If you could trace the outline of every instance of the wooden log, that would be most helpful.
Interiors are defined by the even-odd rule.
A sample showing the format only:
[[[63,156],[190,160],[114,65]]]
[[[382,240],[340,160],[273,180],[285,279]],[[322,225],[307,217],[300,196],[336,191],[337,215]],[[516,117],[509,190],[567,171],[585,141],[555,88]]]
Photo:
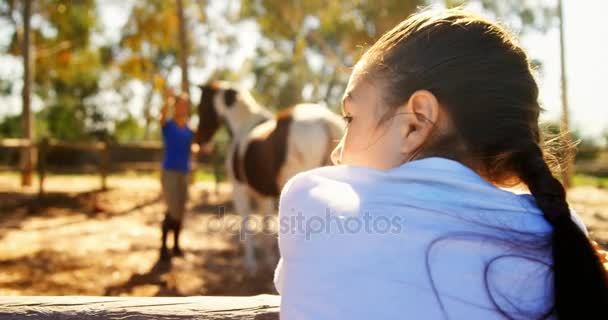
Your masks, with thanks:
[[[188,297],[92,297],[84,296],[28,297],[24,296],[6,297],[0,297],[0,320],[45,319],[65,320],[70,319],[81,319],[85,320],[94,319],[125,319],[134,320],[167,319],[175,320],[188,319],[237,319],[278,320],[280,297],[275,295],[259,295],[246,297],[210,296]]]

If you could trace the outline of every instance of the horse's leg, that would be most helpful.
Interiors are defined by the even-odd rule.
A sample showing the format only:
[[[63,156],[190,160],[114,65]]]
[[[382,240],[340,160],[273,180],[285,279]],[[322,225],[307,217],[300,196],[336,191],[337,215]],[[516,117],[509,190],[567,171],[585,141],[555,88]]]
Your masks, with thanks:
[[[257,271],[257,263],[255,258],[254,245],[254,238],[249,233],[252,231],[248,229],[248,221],[251,216],[251,200],[246,185],[239,183],[233,183],[233,198],[235,209],[241,218],[240,238],[239,238],[242,243],[244,250],[244,265],[247,272],[251,275],[255,274]]]
[[[257,273],[257,264],[255,259],[254,244],[254,239],[248,233],[247,225],[251,212],[251,199],[249,194],[247,185],[238,181],[236,177],[235,169],[233,163],[236,150],[239,144],[235,141],[232,141],[225,160],[225,165],[229,179],[233,188],[232,194],[233,198],[233,202],[236,213],[240,215],[241,219],[240,228],[238,236],[239,244],[242,243],[244,251],[244,257],[243,255],[245,270],[251,275]]]
[[[276,225],[277,219],[277,211],[275,205],[275,199],[270,197],[264,197],[259,199],[258,198],[259,210],[263,217],[264,226],[263,231],[265,240],[272,239],[272,242],[264,241],[262,249],[264,253],[265,263],[269,266],[274,267],[277,262],[277,248],[278,242],[277,242],[275,230],[271,228],[273,225],[279,227]]]

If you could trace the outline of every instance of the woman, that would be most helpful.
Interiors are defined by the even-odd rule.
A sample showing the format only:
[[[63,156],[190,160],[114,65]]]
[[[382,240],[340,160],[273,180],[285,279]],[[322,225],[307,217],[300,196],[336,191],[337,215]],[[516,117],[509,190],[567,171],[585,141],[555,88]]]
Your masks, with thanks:
[[[168,260],[170,256],[166,243],[168,234],[172,230],[174,239],[173,246],[173,256],[183,256],[179,243],[179,238],[182,227],[184,215],[188,198],[188,192],[191,150],[195,152],[199,149],[197,144],[192,144],[194,134],[188,126],[189,100],[188,95],[184,94],[175,97],[172,91],[167,91],[165,95],[165,102],[161,110],[160,122],[164,146],[164,155],[162,166],[161,182],[163,194],[167,207],[164,219],[161,226],[162,235],[161,239],[160,260]],[[167,119],[169,106],[173,106],[173,119]]]

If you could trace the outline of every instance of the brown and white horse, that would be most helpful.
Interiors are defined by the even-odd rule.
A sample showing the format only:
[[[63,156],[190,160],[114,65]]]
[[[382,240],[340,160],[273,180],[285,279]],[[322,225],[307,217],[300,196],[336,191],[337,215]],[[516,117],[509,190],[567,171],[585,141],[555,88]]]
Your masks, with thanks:
[[[218,81],[201,86],[202,94],[198,109],[199,117],[199,125],[197,139],[203,149],[207,149],[215,133],[221,125],[226,125],[230,133],[231,141],[226,158],[226,168],[233,187],[233,201],[236,211],[241,217],[241,232],[244,249],[244,261],[246,269],[251,273],[255,273],[257,269],[253,239],[248,233],[246,224],[252,212],[252,201],[256,201],[258,210],[265,215],[275,212],[275,201],[287,180],[299,172],[330,164],[330,154],[342,136],[345,125],[342,118],[325,107],[317,104],[299,104],[273,115],[269,110],[259,105],[248,92],[228,83]]]

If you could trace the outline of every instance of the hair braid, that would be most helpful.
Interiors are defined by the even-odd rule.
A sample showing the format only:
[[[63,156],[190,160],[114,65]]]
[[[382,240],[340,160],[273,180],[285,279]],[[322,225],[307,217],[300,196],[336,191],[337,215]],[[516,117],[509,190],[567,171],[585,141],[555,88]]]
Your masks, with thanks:
[[[566,201],[566,192],[560,181],[553,176],[543,157],[542,151],[538,143],[531,143],[515,160],[519,162],[518,171],[520,177],[529,188],[545,218],[553,227],[552,239],[553,271],[555,291],[555,308],[560,319],[592,319],[605,318],[605,308],[608,304],[608,282],[605,269],[585,233],[571,218],[570,210]]]

